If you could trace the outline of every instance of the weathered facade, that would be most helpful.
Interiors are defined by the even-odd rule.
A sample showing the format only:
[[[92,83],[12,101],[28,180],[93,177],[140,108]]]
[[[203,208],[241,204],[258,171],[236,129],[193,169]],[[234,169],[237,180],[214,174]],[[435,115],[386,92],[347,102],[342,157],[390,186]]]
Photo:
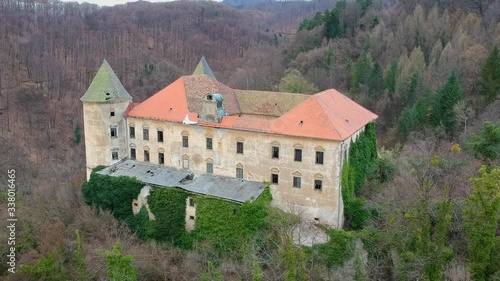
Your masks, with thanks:
[[[376,119],[375,115],[333,89],[312,95],[241,90],[234,90],[216,80],[203,57],[193,75],[183,76],[142,103],[135,104],[116,77],[107,63],[103,63],[89,89],[83,97],[86,153],[88,174],[97,165],[111,165],[125,158],[201,173],[240,178],[245,181],[270,183],[274,206],[333,227],[341,227],[343,222],[343,208],[341,190],[341,167],[346,158],[349,144],[354,141],[367,124]],[[195,216],[194,212],[190,213],[186,216]]]

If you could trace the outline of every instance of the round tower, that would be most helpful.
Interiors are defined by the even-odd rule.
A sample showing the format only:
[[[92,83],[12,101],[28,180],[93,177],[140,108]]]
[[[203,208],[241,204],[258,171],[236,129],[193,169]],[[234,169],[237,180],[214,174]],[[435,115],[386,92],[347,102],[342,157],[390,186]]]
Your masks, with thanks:
[[[87,181],[90,177],[90,174],[93,168],[100,165],[108,166],[119,161],[127,156],[127,132],[125,116],[124,115],[129,105],[132,101],[132,97],[125,89],[112,69],[106,60],[104,60],[86,92],[81,99],[83,103],[84,126],[86,157]]]

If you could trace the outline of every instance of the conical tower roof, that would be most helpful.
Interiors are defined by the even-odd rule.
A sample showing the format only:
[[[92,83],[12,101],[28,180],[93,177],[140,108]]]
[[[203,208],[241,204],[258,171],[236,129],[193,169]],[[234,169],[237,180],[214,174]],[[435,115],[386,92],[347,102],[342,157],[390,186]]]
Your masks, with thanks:
[[[217,80],[211,69],[206,60],[204,56],[203,55],[200,61],[196,67],[193,73],[193,75],[197,75],[204,74],[215,80]]]
[[[104,60],[101,66],[97,72],[89,87],[85,93],[80,100],[84,102],[91,102],[95,103],[104,102],[113,102],[132,101],[132,97],[130,95],[126,90],[106,60]]]

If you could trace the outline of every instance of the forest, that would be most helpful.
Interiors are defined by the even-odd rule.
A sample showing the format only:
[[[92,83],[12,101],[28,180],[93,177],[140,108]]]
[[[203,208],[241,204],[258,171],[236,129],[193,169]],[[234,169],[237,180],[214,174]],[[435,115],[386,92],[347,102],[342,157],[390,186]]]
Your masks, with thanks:
[[[164,3],[135,2],[111,7],[45,0],[1,0],[0,5],[0,127],[0,218],[7,222],[9,169],[16,170],[17,202],[16,274],[8,273],[9,234],[4,226],[0,232],[0,280],[15,280],[500,280],[500,0],[371,0],[253,1],[227,0],[223,2],[179,1]],[[299,218],[265,207],[266,217],[229,250],[215,240],[209,226],[205,228],[206,239],[175,241],[152,239],[161,229],[152,224],[150,233],[140,232],[140,221],[128,221],[96,202],[85,187],[85,154],[81,97],[86,90],[103,59],[107,60],[135,102],[143,101],[182,75],[191,73],[201,56],[205,56],[218,80],[233,88],[308,93],[335,88],[380,116],[367,135],[376,139],[377,153],[362,150],[376,144],[370,140],[359,146],[344,168],[342,176],[346,218],[344,230],[325,230],[331,242],[313,247],[294,246],[292,237]]]

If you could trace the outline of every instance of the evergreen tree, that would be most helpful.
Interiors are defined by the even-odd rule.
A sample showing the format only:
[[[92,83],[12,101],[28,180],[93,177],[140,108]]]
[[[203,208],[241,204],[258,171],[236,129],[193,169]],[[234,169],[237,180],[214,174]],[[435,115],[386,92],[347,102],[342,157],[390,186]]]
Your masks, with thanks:
[[[463,99],[463,91],[461,86],[460,81],[456,73],[452,72],[448,79],[446,83],[441,89],[438,94],[434,108],[433,114],[434,126],[443,125],[448,135],[452,135],[457,123],[456,120],[455,114],[453,109],[456,103]]]
[[[330,13],[325,13],[324,17],[325,27],[325,37],[328,39],[332,39],[340,37],[344,37],[345,33],[345,29],[343,17],[343,12],[346,6],[346,1],[341,1],[337,2],[336,7],[329,12]]]
[[[136,270],[132,265],[134,258],[129,255],[123,255],[122,249],[120,243],[116,243],[114,246],[112,251],[108,251],[104,252],[108,278],[112,281],[123,281],[128,280],[132,281],[137,280],[137,274]]]
[[[489,279],[490,272],[488,272],[488,267],[491,267],[491,259],[495,245],[495,237],[499,222],[500,206],[500,169],[494,169],[489,173],[486,165],[480,169],[481,178],[472,178],[471,181],[473,188],[473,192],[467,200],[464,212],[464,222],[468,240],[467,245],[469,256],[469,264],[471,272],[475,280],[481,281]]]
[[[382,68],[378,62],[377,61],[374,65],[370,74],[369,83],[369,91],[368,93],[370,97],[374,98],[378,98],[382,92],[383,91],[384,83]]]
[[[474,134],[467,140],[467,144],[473,151],[475,158],[481,158],[486,161],[500,158],[500,124],[495,124],[491,122],[485,122],[482,129],[478,134]]]
[[[351,89],[352,92],[358,92],[360,84],[362,84],[367,85],[369,81],[370,77],[371,68],[370,61],[366,52],[366,51],[363,50],[361,54],[355,67],[353,77]]]
[[[410,83],[408,86],[408,88],[406,100],[405,104],[410,106],[414,104],[417,97],[417,93],[419,88],[420,82],[419,72],[414,72],[411,78]]]
[[[398,68],[397,61],[395,60],[394,59],[391,63],[390,69],[388,70],[384,83],[384,88],[387,89],[390,96],[395,92],[396,85],[396,81]]]
[[[486,97],[487,101],[491,102],[499,95],[500,89],[500,56],[499,51],[497,47],[495,47],[490,54],[486,60],[485,64],[481,71],[481,78],[479,82],[479,89],[480,93]]]

